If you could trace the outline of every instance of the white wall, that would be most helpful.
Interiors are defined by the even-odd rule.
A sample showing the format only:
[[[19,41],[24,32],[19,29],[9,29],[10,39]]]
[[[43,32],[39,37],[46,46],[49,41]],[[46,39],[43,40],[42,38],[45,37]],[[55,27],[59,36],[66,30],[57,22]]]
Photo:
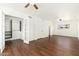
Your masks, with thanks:
[[[36,11],[35,11],[37,15],[46,20],[46,19],[51,21],[53,25],[54,28],[55,26],[54,31],[54,35],[60,35],[67,36],[78,37],[78,26],[77,28],[78,24],[77,21],[79,18],[78,14],[79,16],[79,10],[78,12],[79,8],[79,4],[75,3],[74,4],[72,3],[47,3],[45,4],[39,4],[40,8],[37,13]],[[56,21],[59,19],[68,20],[63,22],[64,23],[69,23],[70,25],[70,29],[66,29],[62,30],[57,29],[58,22]],[[50,10],[49,11],[49,9],[50,9]]]
[[[65,36],[78,37],[78,20],[77,19],[73,19],[65,20],[59,22],[57,18],[53,23],[54,25],[54,35],[60,35]],[[58,25],[60,24],[70,24],[70,28],[68,29],[58,29]]]
[[[79,40],[79,17],[77,15],[77,21],[78,19],[77,24],[78,24],[77,27],[78,31],[77,29],[78,37]],[[79,16],[79,13],[78,14]]]
[[[22,37],[24,40],[24,42],[29,44],[29,38],[30,40],[29,31],[30,33],[29,26],[29,19],[24,19],[23,24],[23,33]]]
[[[52,26],[52,23],[50,21],[44,20],[36,16],[36,15],[31,15],[32,18],[31,19],[29,19],[29,36],[30,36],[30,42],[31,40],[35,40],[40,38],[48,37],[49,34],[49,26]],[[52,32],[51,34],[53,34]],[[50,25],[51,24],[51,25]],[[52,29],[52,28],[51,28]],[[52,30],[51,31],[52,31]]]

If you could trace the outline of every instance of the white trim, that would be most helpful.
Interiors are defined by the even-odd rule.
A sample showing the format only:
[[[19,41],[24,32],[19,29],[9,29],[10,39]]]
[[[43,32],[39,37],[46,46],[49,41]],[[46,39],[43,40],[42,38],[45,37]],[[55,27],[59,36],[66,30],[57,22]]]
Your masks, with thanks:
[[[5,47],[2,47],[1,52],[2,53],[4,51]]]
[[[0,9],[1,15],[0,14],[1,18],[2,26],[1,25],[2,29],[2,31],[1,29],[2,33],[1,37],[2,35],[1,41],[0,45],[1,44],[0,50],[1,48],[0,52],[2,53],[5,47],[5,31],[4,33],[5,29],[5,15],[2,9],[1,11]]]
[[[29,44],[29,41],[24,40],[24,43]]]
[[[16,39],[9,38],[11,39],[5,39],[5,41],[13,40],[17,40],[21,38]],[[22,40],[23,39],[21,39],[21,40]]]

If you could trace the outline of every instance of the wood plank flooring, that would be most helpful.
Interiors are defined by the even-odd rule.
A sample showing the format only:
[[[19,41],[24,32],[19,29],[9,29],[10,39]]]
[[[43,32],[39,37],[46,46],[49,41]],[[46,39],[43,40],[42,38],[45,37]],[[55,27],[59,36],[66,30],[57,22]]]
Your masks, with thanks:
[[[2,54],[8,56],[70,56],[74,55],[75,56],[79,56],[79,40],[76,38],[69,37],[59,36],[54,35],[54,37],[53,35],[49,41],[49,38],[43,38],[33,41],[31,41],[29,45],[22,42],[24,41],[20,40],[16,40],[10,41],[6,41],[6,47]]]

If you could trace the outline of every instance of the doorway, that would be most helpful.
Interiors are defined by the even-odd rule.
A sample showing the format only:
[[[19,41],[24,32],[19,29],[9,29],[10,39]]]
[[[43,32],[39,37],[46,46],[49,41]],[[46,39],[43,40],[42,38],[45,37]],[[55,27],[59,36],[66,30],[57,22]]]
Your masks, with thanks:
[[[23,19],[18,17],[7,15],[5,15],[5,41],[9,40],[22,39],[22,23]]]

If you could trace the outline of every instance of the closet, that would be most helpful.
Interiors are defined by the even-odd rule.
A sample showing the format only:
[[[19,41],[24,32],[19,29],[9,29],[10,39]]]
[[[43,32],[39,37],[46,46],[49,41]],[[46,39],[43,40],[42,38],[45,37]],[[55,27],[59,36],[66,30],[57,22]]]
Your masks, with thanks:
[[[17,17],[13,16],[5,15],[5,39],[8,40],[21,39],[22,37],[21,38],[22,34],[22,20],[24,19]]]

